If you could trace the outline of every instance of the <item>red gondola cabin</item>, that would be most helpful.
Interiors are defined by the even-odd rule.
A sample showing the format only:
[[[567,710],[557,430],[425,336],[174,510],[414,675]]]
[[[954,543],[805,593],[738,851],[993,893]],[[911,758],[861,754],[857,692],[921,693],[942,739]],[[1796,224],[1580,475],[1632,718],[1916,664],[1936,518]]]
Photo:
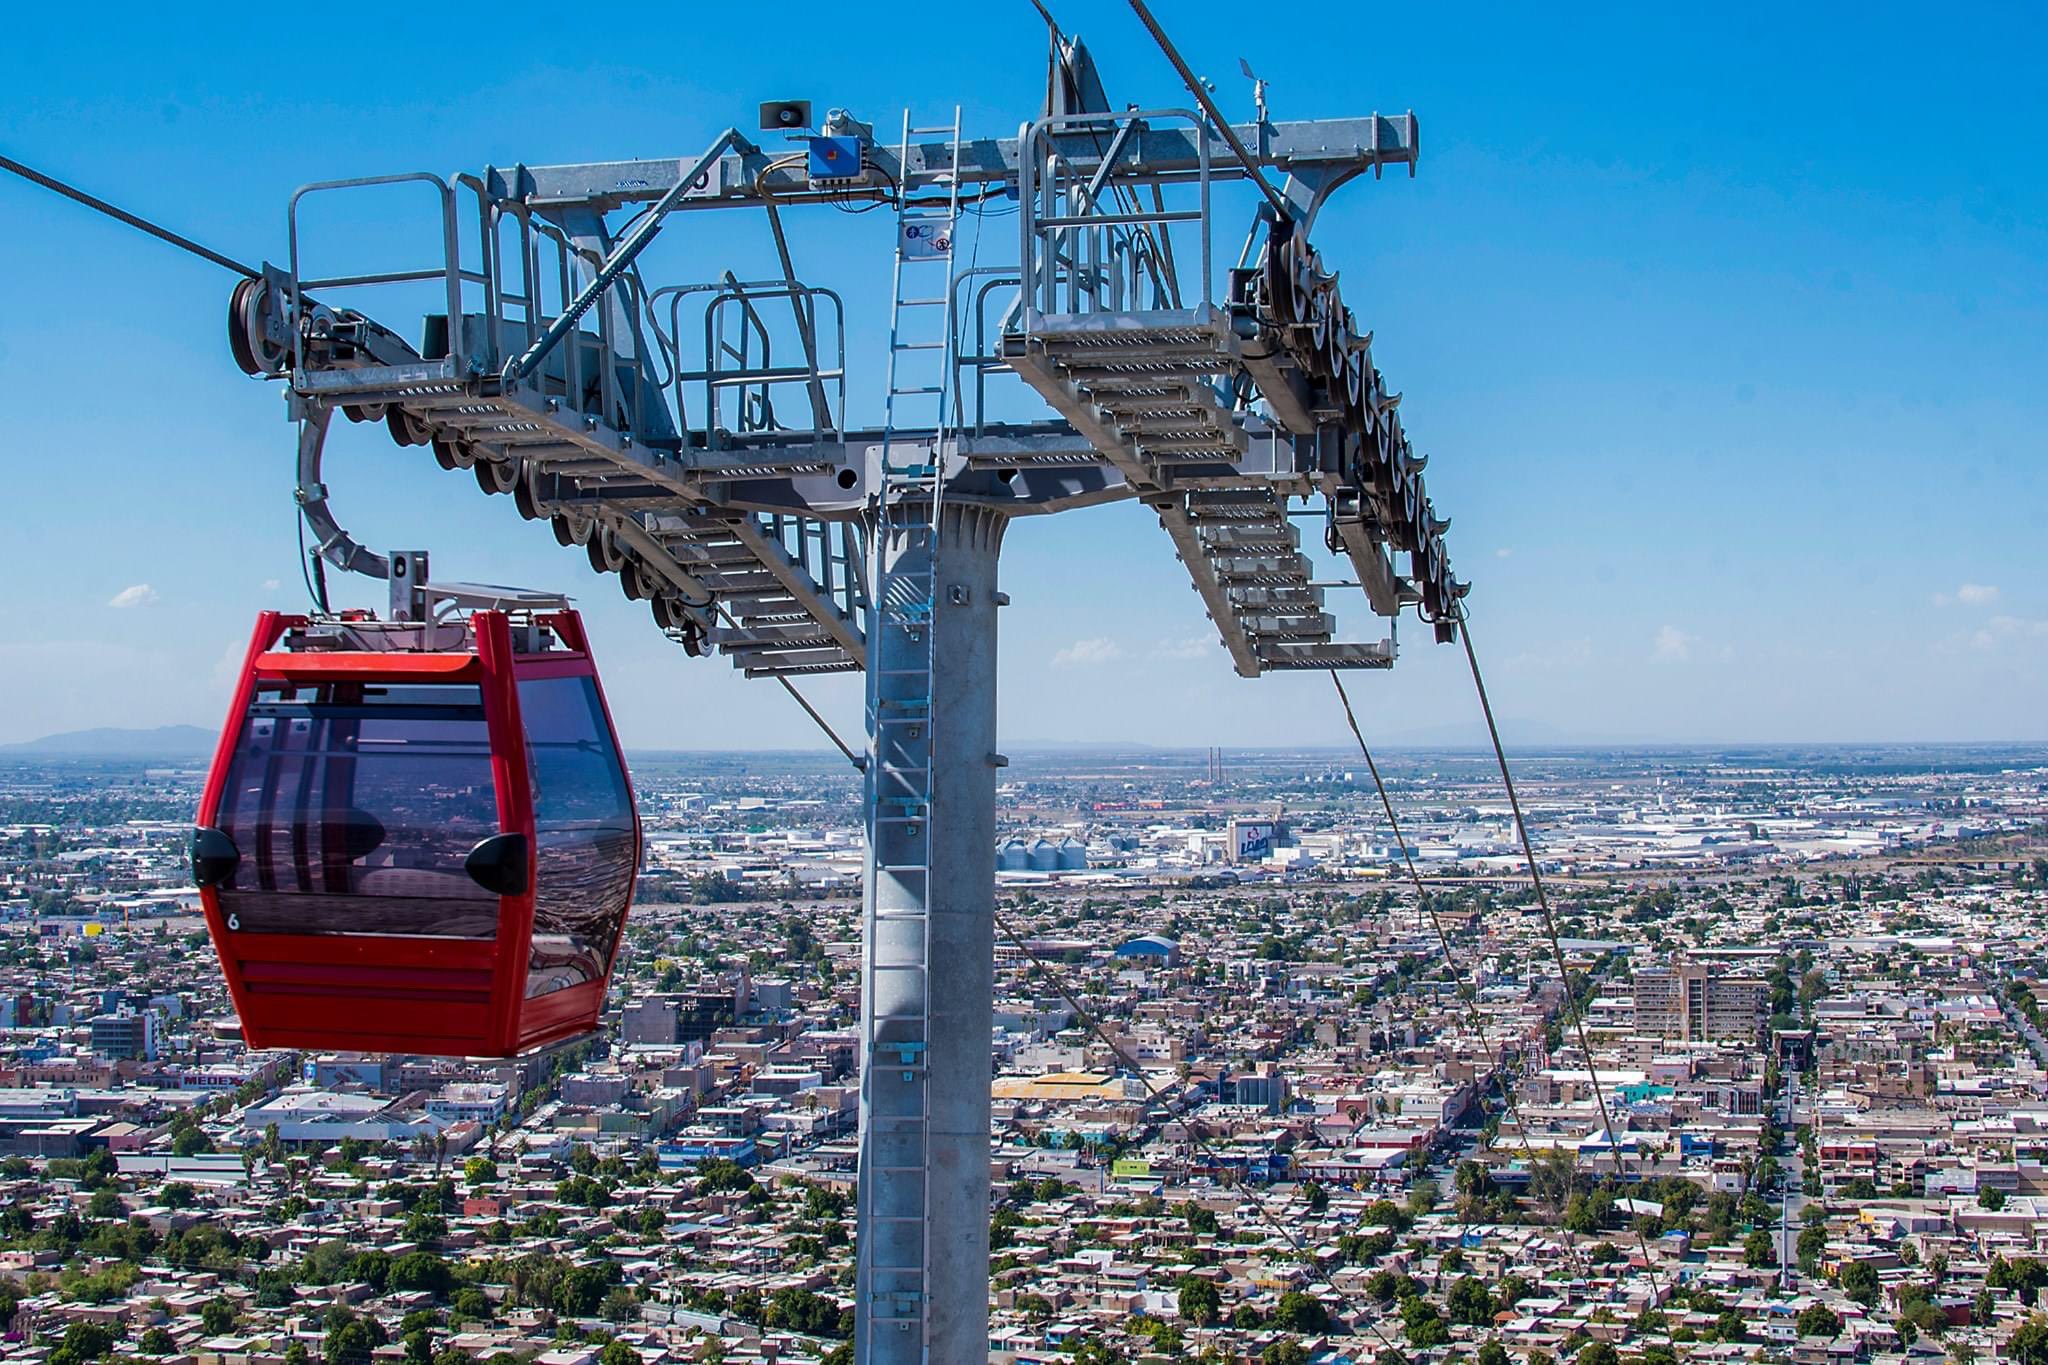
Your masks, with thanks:
[[[565,610],[515,619],[500,611],[478,611],[465,623],[380,622],[362,614],[323,619],[261,615],[200,807],[192,854],[207,921],[250,1046],[390,1050],[442,1055],[507,1056],[595,1028],[639,864],[641,836],[629,782],[579,617]]]

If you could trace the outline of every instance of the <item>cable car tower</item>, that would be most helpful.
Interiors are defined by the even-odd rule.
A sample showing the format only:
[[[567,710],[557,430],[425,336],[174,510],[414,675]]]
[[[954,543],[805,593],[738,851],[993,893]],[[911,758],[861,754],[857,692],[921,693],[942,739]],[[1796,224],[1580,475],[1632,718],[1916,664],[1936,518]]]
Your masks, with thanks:
[[[380,423],[587,552],[691,656],[720,652],[752,678],[866,671],[865,886],[856,1353],[863,1362],[966,1362],[986,1355],[995,814],[998,556],[1011,520],[1133,499],[1154,512],[1238,672],[1387,668],[1396,660],[1392,632],[1343,637],[1301,545],[1298,518],[1318,518],[1327,550],[1350,564],[1366,613],[1389,622],[1411,606],[1442,642],[1455,638],[1458,598],[1438,519],[1371,346],[1309,238],[1320,207],[1346,181],[1417,161],[1413,115],[1274,122],[1229,123],[1137,0],[1188,95],[1167,107],[1112,109],[1086,47],[1055,35],[1051,105],[1012,138],[965,138],[957,114],[888,136],[838,110],[816,125],[807,102],[763,105],[758,138],[731,127],[699,153],[671,159],[411,174],[308,185],[292,198],[290,257],[234,290],[229,342],[244,370],[282,383],[299,430],[298,498],[325,564],[386,577],[392,561],[359,545],[329,512],[320,455],[333,415]],[[849,426],[841,297],[797,276],[780,215],[812,206],[893,205],[897,226],[883,425]],[[428,268],[324,277],[300,256],[298,217],[308,199],[406,185],[431,207],[440,258]],[[765,212],[782,266],[780,278],[664,283],[643,277],[642,251],[698,212]],[[370,287],[430,287],[437,301],[415,343],[353,305]],[[1015,258],[985,239],[964,265],[953,239],[968,215],[1016,208]],[[1000,421],[988,385],[1003,374],[1020,378],[1052,415]],[[1257,191],[1248,220],[1225,221],[1224,189]]]

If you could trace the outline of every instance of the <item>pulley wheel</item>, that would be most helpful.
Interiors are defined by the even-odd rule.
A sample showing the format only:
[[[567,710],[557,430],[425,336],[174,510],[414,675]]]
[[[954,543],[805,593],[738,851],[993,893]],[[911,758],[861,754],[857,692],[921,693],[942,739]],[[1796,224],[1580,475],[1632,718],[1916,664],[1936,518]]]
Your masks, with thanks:
[[[281,374],[289,367],[290,348],[280,346],[269,338],[263,325],[266,313],[267,283],[261,279],[244,279],[232,290],[228,312],[228,340],[233,358],[246,374],[256,377]]]
[[[487,494],[501,494],[511,492],[518,483],[518,467],[508,462],[501,462],[484,459],[476,459],[474,465],[475,476],[480,488]]]
[[[459,467],[455,444],[450,438],[435,434],[429,440],[436,462],[445,470],[453,471]]]
[[[522,470],[515,479],[512,492],[517,510],[522,518],[530,521],[539,519],[541,515],[532,486],[532,480]]]
[[[625,559],[610,532],[602,528],[593,528],[585,543],[589,560],[595,570],[602,573],[618,571]]]
[[[1313,361],[1324,354],[1332,331],[1332,319],[1328,295],[1318,292],[1312,298],[1310,313],[1311,335],[1313,352],[1309,359]]]
[[[431,433],[401,408],[394,406],[386,406],[385,419],[389,433],[396,444],[403,446],[428,445]]]
[[[644,597],[641,588],[641,575],[636,561],[627,558],[619,567],[619,580],[622,593],[629,600],[640,600]]]
[[[576,543],[568,518],[560,513],[550,517],[550,524],[559,545],[566,548]]]

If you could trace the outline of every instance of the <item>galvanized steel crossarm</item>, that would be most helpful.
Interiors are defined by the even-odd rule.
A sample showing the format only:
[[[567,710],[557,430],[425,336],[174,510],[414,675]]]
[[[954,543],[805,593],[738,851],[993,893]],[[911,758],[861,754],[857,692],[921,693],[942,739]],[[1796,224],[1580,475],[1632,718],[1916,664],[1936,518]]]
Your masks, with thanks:
[[[1238,138],[1257,148],[1259,165],[1285,172],[1300,168],[1325,171],[1415,164],[1420,151],[1416,115],[1406,113],[1342,119],[1275,122],[1262,130],[1250,124],[1231,125]],[[517,200],[537,210],[571,205],[610,208],[658,202],[675,189],[682,175],[679,161],[667,158],[490,169],[483,182],[493,198]],[[886,188],[811,190],[804,168],[766,149],[728,152],[701,172],[703,183],[686,188],[672,207],[681,210],[759,203],[767,194],[783,205],[885,195]],[[1116,180],[1129,184],[1170,184],[1194,178],[1203,157],[1192,129],[1159,126],[1140,130],[1112,157],[1102,134],[1081,129],[1053,134],[1062,161],[1085,171],[1113,160]],[[871,165],[907,190],[940,189],[951,164],[951,145],[941,139],[911,143],[907,154],[878,142],[865,150]],[[964,140],[960,145],[959,178],[962,188],[1015,183],[1021,170],[1018,138]],[[1249,178],[1224,137],[1209,133],[1211,173],[1217,179]]]

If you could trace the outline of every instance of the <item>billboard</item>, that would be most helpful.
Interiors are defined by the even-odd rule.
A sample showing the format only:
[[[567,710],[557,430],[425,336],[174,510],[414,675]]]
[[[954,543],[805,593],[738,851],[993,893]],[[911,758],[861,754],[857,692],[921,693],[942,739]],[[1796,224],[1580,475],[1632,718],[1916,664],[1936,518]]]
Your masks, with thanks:
[[[1240,820],[1231,821],[1231,861],[1236,864],[1257,863],[1265,860],[1274,850],[1276,838],[1276,823],[1270,820]]]

